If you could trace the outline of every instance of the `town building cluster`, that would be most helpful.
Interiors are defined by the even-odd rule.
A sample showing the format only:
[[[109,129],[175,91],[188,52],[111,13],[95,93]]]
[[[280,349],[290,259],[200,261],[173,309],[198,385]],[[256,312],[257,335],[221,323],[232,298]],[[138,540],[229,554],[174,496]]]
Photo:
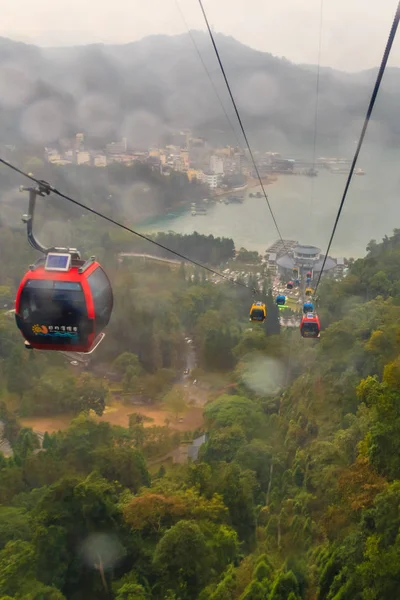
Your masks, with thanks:
[[[56,147],[45,147],[45,160],[50,163],[62,166],[72,164],[102,168],[114,163],[119,163],[129,166],[138,161],[148,165],[165,176],[170,176],[173,171],[185,173],[190,181],[195,180],[207,185],[211,191],[221,188],[237,187],[246,182],[247,178],[254,176],[246,152],[236,147],[229,146],[221,147],[212,147],[205,138],[193,137],[191,130],[183,130],[171,136],[169,142],[163,145],[137,150],[131,147],[127,138],[108,143],[102,151],[91,149],[83,133],[77,133],[74,138],[61,139]]]

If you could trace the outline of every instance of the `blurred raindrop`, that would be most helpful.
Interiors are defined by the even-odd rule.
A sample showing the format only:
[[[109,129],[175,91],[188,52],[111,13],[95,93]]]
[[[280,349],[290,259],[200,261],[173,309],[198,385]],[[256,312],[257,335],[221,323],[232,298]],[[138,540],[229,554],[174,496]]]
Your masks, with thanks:
[[[99,570],[100,565],[103,570],[108,570],[114,567],[119,560],[125,555],[125,550],[115,535],[103,533],[94,533],[89,535],[83,543],[82,548],[83,555],[85,560],[88,565]]]
[[[285,371],[284,367],[281,362],[273,358],[263,355],[252,354],[245,357],[244,362],[244,367],[241,376],[243,381],[248,388],[259,394],[264,396],[269,395],[273,395],[279,392],[284,383]]]

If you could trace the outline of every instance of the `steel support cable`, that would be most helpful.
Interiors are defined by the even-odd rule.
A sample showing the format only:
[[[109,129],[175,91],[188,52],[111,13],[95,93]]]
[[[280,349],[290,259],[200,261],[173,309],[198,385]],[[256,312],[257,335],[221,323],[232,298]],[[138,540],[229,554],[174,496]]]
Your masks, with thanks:
[[[92,208],[64,194],[45,181],[40,180],[25,172],[4,159],[0,157],[0,163],[6,166],[35,183],[42,189],[48,193],[52,193],[66,200],[124,230],[162,249],[167,251],[181,259],[205,270],[229,282],[247,289],[258,295],[259,291],[239,281],[235,281],[234,279],[180,253],[171,249],[164,245],[139,232]]]
[[[315,106],[314,125],[313,148],[313,160],[312,167],[315,171],[316,155],[316,145],[318,125],[319,94],[320,78],[320,63],[321,59],[322,37],[323,11],[323,4],[324,0],[320,0],[320,8],[319,31],[319,37],[318,50],[317,65],[316,88],[316,99]],[[315,178],[316,177],[312,176],[311,189],[310,215],[312,218],[313,206],[314,194],[315,182]]]
[[[368,108],[356,150],[351,166],[349,174],[337,214],[326,252],[324,258],[315,289],[314,294],[317,291],[326,262],[337,227],[352,178],[358,158],[370,119],[380,87],[387,63],[397,31],[400,18],[400,2],[399,0],[386,45]]]
[[[202,0],[198,0],[206,25],[223,77],[230,97],[244,138],[258,179],[261,187],[277,232],[284,248],[285,248],[285,244],[279,228],[271,206],[254,157],[246,132],[234,97],[221,59],[219,53],[203,4]]]
[[[187,22],[180,6],[178,0],[175,0],[175,4],[184,24],[187,29],[188,33],[196,52],[200,60],[204,70],[208,78],[228,123],[237,142],[239,148],[241,148],[242,144],[239,139],[233,124],[227,112],[221,97],[213,80],[209,71],[196,42],[192,33],[188,26]]]

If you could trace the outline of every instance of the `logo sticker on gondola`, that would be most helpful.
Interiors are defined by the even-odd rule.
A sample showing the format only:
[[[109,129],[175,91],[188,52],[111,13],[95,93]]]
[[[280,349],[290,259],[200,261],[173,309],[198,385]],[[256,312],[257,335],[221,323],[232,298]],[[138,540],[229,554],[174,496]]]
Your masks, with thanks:
[[[32,331],[35,335],[40,336],[57,338],[68,338],[72,340],[72,341],[77,339],[79,335],[78,327],[74,326],[63,326],[65,325],[49,326],[36,324],[32,326]]]

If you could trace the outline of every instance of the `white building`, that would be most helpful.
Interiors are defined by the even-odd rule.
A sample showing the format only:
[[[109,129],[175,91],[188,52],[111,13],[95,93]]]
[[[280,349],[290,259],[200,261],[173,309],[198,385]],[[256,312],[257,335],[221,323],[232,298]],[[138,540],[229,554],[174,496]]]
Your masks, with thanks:
[[[45,148],[45,155],[47,159],[48,162],[55,162],[61,160],[61,156],[59,152],[55,149],[49,148]]]
[[[80,151],[84,149],[84,134],[82,133],[77,133],[75,137],[75,149],[78,151]]]
[[[69,161],[72,162],[74,162],[75,158],[75,151],[73,150],[69,150],[64,153],[64,158]]]
[[[107,157],[104,155],[98,155],[94,157],[94,166],[97,167],[106,167],[107,165]]]
[[[76,153],[76,163],[77,165],[90,164],[90,156],[89,152],[85,151],[81,151]]]
[[[212,155],[210,158],[210,170],[215,174],[219,175],[223,175],[224,173],[224,166],[223,159],[220,157],[216,155]]]
[[[214,173],[208,172],[204,172],[206,173],[203,173],[202,181],[209,186],[210,189],[214,189],[217,188],[218,184],[218,175]]]

